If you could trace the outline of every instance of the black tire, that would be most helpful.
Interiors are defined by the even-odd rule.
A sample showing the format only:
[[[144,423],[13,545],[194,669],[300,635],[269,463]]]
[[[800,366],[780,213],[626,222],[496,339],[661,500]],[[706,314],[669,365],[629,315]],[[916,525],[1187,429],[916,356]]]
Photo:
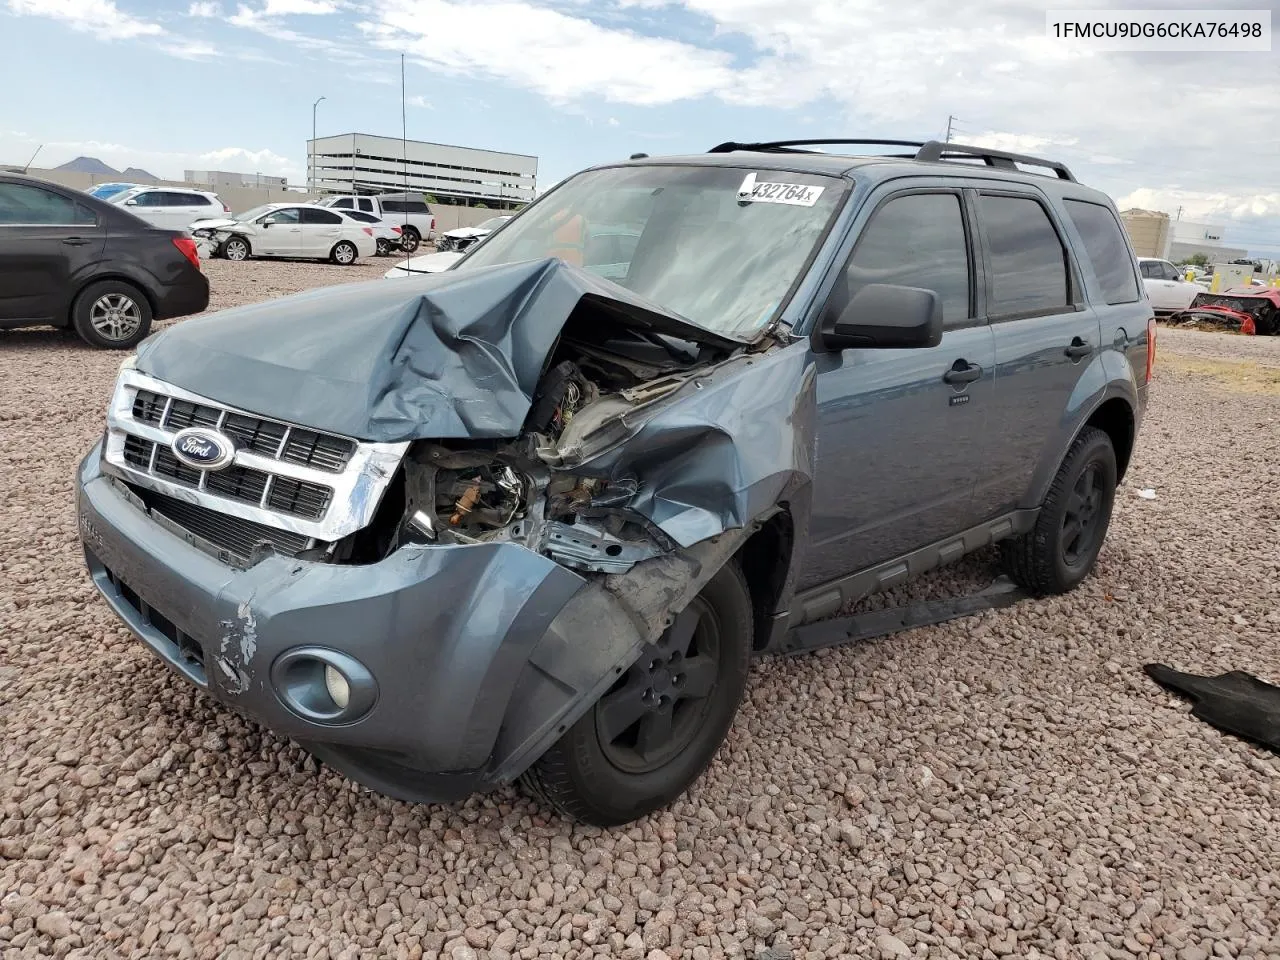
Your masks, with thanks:
[[[1118,473],[1114,448],[1108,434],[1098,429],[1086,426],[1075,440],[1061,464],[1043,504],[1035,526],[1029,533],[1001,543],[1002,562],[1007,572],[1016,583],[1036,595],[1062,594],[1074,589],[1092,570],[1106,535],[1114,504]]]
[[[358,257],[358,251],[354,244],[348,241],[339,241],[332,249],[329,257],[330,261],[336,264],[344,266],[348,266],[354,263]]]
[[[630,822],[670,804],[702,774],[726,737],[745,689],[753,636],[752,602],[738,564],[731,562],[720,570],[658,640],[644,649],[639,661],[523,775],[522,784],[531,795],[573,819],[600,826],[613,826]],[[660,732],[651,734],[651,746],[642,745],[646,732],[666,728],[666,740]],[[688,696],[693,689],[705,689],[703,696]]]
[[[400,244],[402,251],[410,254],[416,251],[421,243],[421,236],[415,227],[406,225],[402,229]]]
[[[149,334],[153,318],[152,309],[145,295],[136,287],[123,281],[107,280],[89,284],[76,298],[71,310],[72,326],[82,340],[94,347],[108,349],[130,349]]]
[[[386,256],[390,254],[392,250],[390,241],[384,238],[378,238],[376,241],[376,256]]]
[[[220,252],[225,259],[235,262],[243,262],[252,256],[251,246],[248,239],[239,235],[228,238],[223,244]]]

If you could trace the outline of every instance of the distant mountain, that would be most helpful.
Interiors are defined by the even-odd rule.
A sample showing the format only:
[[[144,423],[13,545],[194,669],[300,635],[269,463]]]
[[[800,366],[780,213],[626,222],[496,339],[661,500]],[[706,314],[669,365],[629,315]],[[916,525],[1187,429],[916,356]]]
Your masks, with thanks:
[[[97,174],[114,176],[118,175],[118,171],[96,158],[81,156],[73,160],[63,164],[53,169],[93,174]]]
[[[129,167],[120,175],[125,179],[134,182],[144,183],[149,182],[158,182],[160,178],[141,168],[133,167]]]

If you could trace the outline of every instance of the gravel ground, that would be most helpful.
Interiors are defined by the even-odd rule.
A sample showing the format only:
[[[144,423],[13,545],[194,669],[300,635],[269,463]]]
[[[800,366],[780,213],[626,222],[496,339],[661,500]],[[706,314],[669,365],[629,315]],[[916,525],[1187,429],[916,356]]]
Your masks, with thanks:
[[[1150,412],[1097,574],[1075,593],[846,649],[760,662],[732,733],[714,766],[674,808],[615,832],[568,825],[508,790],[450,807],[413,807],[355,788],[292,745],[180,683],[120,627],[85,578],[71,510],[73,466],[98,435],[119,355],[90,351],[62,334],[33,331],[0,334],[6,373],[0,385],[0,495],[6,504],[0,549],[0,949],[4,957],[609,957],[613,958],[818,957],[1280,957],[1280,758],[1218,733],[1145,678],[1140,665],[1154,659],[1200,673],[1242,668],[1280,682],[1280,527],[1274,490],[1280,454],[1280,397],[1243,395],[1222,378],[1208,385],[1172,366],[1157,378]],[[209,263],[219,306],[382,271],[383,262],[359,267]],[[979,557],[912,587],[918,597],[988,574]],[[1243,338],[1167,335],[1164,350],[1238,351]],[[1246,346],[1280,363],[1280,339]]]
[[[1157,335],[1158,352],[1169,352],[1190,358],[1253,362],[1265,366],[1280,367],[1280,338],[1233,335],[1214,332],[1182,329],[1161,325]]]

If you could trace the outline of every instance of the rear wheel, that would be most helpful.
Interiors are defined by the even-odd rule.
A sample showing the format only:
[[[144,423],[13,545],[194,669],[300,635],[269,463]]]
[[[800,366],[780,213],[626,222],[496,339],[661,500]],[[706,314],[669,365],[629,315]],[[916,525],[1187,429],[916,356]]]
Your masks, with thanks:
[[[356,247],[350,241],[341,241],[334,246],[331,252],[330,258],[333,263],[346,266],[354,263],[358,255]]]
[[[1030,532],[1001,544],[1002,560],[1009,575],[1021,586],[1039,595],[1064,593],[1074,588],[1091,572],[1106,536],[1113,508],[1118,474],[1114,448],[1108,434],[1094,427],[1086,427],[1071,446],[1054,479],[1034,527]]]
[[[222,253],[225,258],[232,261],[241,262],[249,259],[251,252],[248,240],[242,237],[235,236],[228,239],[223,245]]]
[[[402,250],[406,253],[412,253],[416,251],[421,243],[421,236],[415,227],[411,226],[405,226],[402,230],[400,244]]]
[[[392,251],[390,241],[384,238],[378,238],[376,241],[377,246],[376,251],[376,255],[381,256],[388,256]]]
[[[152,321],[152,310],[146,298],[136,287],[122,281],[108,280],[91,284],[80,293],[72,308],[72,324],[77,334],[86,342],[95,347],[111,349],[125,349],[133,347],[148,334]]]
[[[623,824],[666,806],[689,787],[707,767],[728,732],[745,687],[752,642],[753,617],[749,593],[737,564],[729,563],[716,574],[654,644],[647,645],[639,660],[526,773],[522,782],[533,795],[574,819],[602,826]]]

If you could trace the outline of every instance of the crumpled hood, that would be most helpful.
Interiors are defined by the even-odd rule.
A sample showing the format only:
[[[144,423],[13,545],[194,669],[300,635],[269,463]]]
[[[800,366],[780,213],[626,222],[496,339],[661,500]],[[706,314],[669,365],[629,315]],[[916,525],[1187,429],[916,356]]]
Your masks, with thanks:
[[[739,345],[694,326],[617,285],[555,258],[409,278],[392,284],[382,280],[320,289],[188,320],[147,339],[138,349],[138,370],[224,404],[317,429],[368,441],[395,442],[428,438],[513,438],[520,434],[545,361],[570,315],[581,306],[619,324],[726,347]]]
[[[445,232],[443,236],[459,239],[464,239],[476,237],[485,236],[492,232],[490,229],[481,229],[473,227],[467,227],[463,228],[457,228]]]
[[[194,221],[189,226],[189,230],[204,229],[223,229],[237,225],[240,221],[233,218],[207,218]]]

